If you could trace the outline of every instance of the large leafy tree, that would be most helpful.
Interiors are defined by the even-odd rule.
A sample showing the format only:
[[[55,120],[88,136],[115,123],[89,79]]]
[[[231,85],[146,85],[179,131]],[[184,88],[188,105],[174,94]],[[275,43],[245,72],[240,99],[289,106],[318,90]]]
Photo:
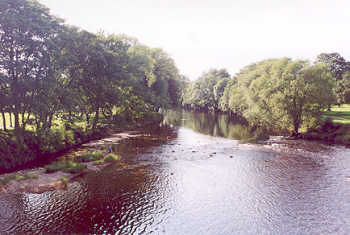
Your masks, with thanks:
[[[51,64],[51,51],[56,49],[53,40],[59,32],[60,20],[50,15],[47,8],[35,1],[17,0],[2,0],[0,3],[0,71],[1,83],[0,87],[7,90],[8,100],[7,107],[1,107],[14,115],[15,129],[17,131],[24,128],[29,119],[29,114],[32,113],[33,103],[39,88],[37,87],[38,81],[45,80],[52,73]]]
[[[350,102],[348,98],[349,89],[350,79],[348,75],[350,71],[350,62],[345,60],[344,56],[343,58],[339,53],[333,52],[335,53],[322,53],[318,55],[316,60],[317,62],[321,62],[327,64],[331,73],[336,79],[336,85],[335,89],[337,98],[337,103],[346,103]]]
[[[69,100],[63,99],[65,105],[64,110],[70,114],[68,119],[72,119],[71,115],[82,113],[86,115],[86,120],[92,125],[92,129],[96,128],[100,118],[100,113],[110,113],[114,106],[118,101],[118,90],[116,86],[119,80],[123,78],[122,56],[126,53],[126,49],[120,50],[118,49],[117,40],[110,37],[105,39],[101,34],[100,36],[75,28],[67,28],[63,36],[67,43],[62,50],[61,58],[64,58],[61,63],[65,63],[63,77],[65,88],[68,92],[68,95],[72,93],[69,90],[80,96],[74,95]],[[94,119],[89,119],[91,115]]]
[[[335,53],[322,53],[319,55],[317,57],[316,61],[318,62],[322,62],[328,65],[329,65],[331,73],[337,80],[341,80],[343,78],[343,74],[348,71],[350,70],[350,63],[343,58],[339,53],[333,52]]]
[[[297,135],[299,129],[303,124],[310,125],[314,124],[319,118],[322,110],[334,101],[334,95],[333,91],[334,83],[333,77],[329,72],[328,67],[322,63],[312,65],[307,61],[293,61],[287,58],[280,59],[266,60],[247,67],[237,76],[238,82],[237,87],[233,92],[240,94],[235,101],[233,107],[240,110],[243,116],[252,124],[281,129],[290,130]]]
[[[163,50],[158,48],[154,48],[151,52],[151,56],[154,61],[154,66],[153,73],[155,77],[155,81],[151,86],[152,89],[162,102],[159,104],[162,106],[178,105],[177,104],[180,97],[179,84],[179,79],[180,79],[178,70],[173,59]]]

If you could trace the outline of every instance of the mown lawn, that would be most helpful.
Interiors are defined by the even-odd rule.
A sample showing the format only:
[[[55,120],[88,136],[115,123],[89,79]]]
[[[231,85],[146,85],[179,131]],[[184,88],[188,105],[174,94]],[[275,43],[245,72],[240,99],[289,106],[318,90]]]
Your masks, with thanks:
[[[345,104],[338,106],[339,105],[335,105],[331,107],[331,111],[326,111],[323,116],[324,118],[328,118],[332,120],[333,123],[348,125],[350,125],[350,104]]]

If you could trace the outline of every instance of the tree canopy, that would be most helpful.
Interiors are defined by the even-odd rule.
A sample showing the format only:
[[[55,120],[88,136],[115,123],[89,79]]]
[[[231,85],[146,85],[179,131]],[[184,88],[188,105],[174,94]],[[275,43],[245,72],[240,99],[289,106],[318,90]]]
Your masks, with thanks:
[[[182,104],[184,107],[203,110],[209,110],[213,111],[218,110],[218,102],[223,94],[224,88],[231,76],[226,69],[210,69],[207,73],[203,73],[201,77],[197,81],[190,83],[188,83],[184,91],[182,99]]]
[[[232,78],[228,75],[221,77],[217,71],[213,70],[203,75],[196,81],[189,84],[184,91],[183,97],[183,106],[198,109],[229,111],[234,114],[243,116],[251,125],[267,127],[276,130],[284,130],[298,133],[301,126],[306,126],[310,127],[316,124],[319,119],[322,110],[335,102],[335,96],[334,92],[335,80],[327,64],[320,62],[313,64],[307,61],[301,60],[294,61],[288,58],[270,59],[249,65],[243,68],[236,76]]]

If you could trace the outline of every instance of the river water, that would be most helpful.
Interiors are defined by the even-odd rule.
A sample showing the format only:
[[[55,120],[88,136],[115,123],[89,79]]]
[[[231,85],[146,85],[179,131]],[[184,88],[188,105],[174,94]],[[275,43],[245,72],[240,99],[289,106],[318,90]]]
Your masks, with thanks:
[[[187,112],[169,112],[164,121],[164,125],[153,130],[145,130],[146,135],[120,144],[117,149],[122,155],[122,159],[119,163],[107,167],[100,172],[90,172],[68,184],[67,189],[35,194],[26,193],[0,196],[0,234],[39,234],[43,233],[62,234],[82,233],[101,234],[299,234],[350,234],[350,150],[340,146],[328,146],[313,142],[297,141],[273,141],[262,144],[240,144],[235,138],[240,135],[245,135],[245,130],[227,116]]]

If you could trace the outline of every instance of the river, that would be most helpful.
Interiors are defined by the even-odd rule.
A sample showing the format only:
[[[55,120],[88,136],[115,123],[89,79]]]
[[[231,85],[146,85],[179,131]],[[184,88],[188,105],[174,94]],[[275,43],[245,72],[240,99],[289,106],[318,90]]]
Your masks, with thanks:
[[[167,113],[163,125],[152,130],[145,130],[145,136],[120,143],[117,147],[123,158],[119,163],[107,167],[100,172],[90,172],[69,183],[66,189],[36,194],[25,193],[12,195],[6,194],[0,196],[0,234],[38,234],[47,233],[58,234],[86,233],[97,234],[273,234],[350,234],[350,150],[341,146],[329,146],[314,142],[299,141],[272,141],[261,144],[240,144],[236,139],[247,134],[244,129],[226,115],[218,115],[180,111]]]

